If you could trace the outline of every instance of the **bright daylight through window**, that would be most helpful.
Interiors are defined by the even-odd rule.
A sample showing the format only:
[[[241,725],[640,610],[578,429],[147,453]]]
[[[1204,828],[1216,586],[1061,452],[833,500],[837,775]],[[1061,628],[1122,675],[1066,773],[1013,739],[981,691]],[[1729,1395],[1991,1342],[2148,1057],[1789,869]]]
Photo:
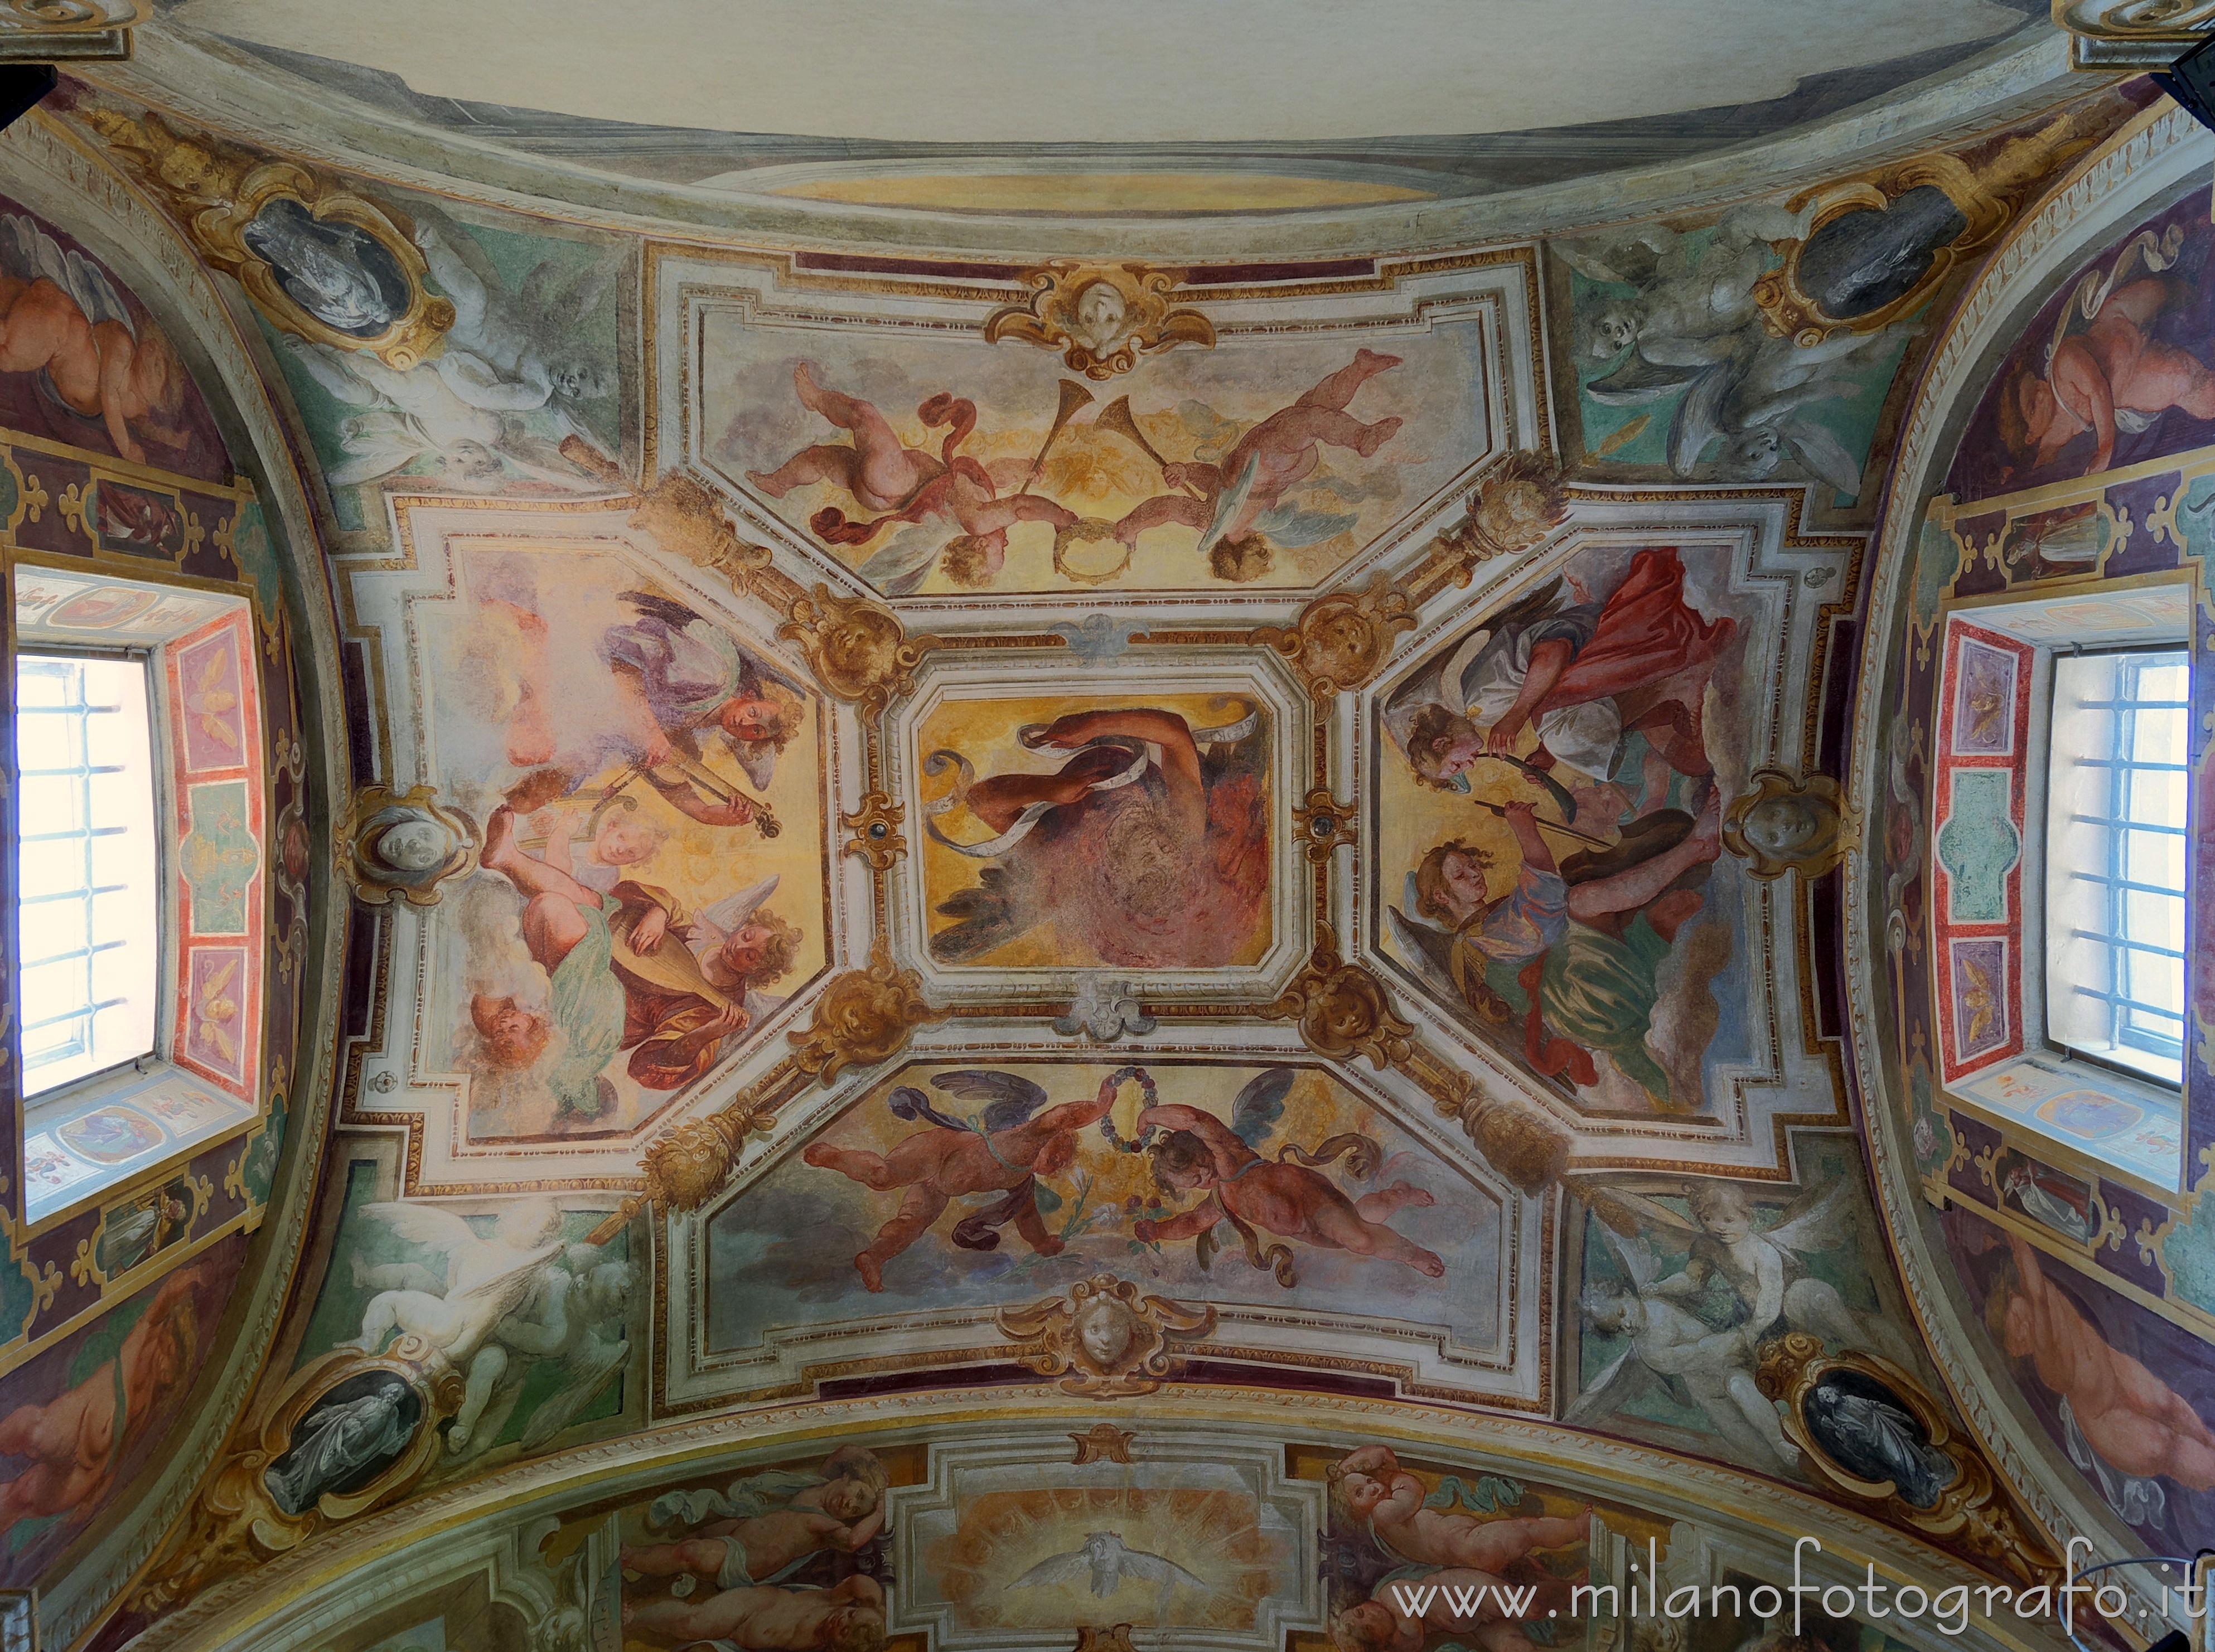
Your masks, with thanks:
[[[2173,1085],[2181,1082],[2189,664],[2184,652],[2166,649],[2056,657],[2054,665],[2046,862],[2046,1006],[2049,1038],[2074,1052],[2111,1062]]]
[[[21,780],[18,900],[21,1035],[27,1094],[33,1096],[152,1051],[156,1030],[160,907],[147,666],[142,658],[22,654],[16,658],[16,748]]]

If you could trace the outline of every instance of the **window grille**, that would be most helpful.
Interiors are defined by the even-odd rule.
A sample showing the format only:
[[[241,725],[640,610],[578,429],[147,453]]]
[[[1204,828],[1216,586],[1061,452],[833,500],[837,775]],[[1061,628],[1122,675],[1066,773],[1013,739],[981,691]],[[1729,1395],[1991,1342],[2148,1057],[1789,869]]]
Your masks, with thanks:
[[[2048,1032],[2056,1043],[2175,1084],[2181,1081],[2187,839],[2189,660],[2183,652],[2161,651],[2056,658],[2049,777],[2046,877]]]
[[[156,1020],[160,911],[147,669],[140,658],[23,654],[16,658],[16,756],[20,778],[18,870],[19,1013],[26,1094],[31,1096],[152,1051]]]

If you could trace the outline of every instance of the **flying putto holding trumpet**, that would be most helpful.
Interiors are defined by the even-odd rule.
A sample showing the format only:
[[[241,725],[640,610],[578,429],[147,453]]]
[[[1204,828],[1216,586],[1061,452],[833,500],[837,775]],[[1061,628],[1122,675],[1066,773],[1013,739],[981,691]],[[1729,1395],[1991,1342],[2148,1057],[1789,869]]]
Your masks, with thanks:
[[[1379,491],[1324,474],[1322,449],[1341,449],[1370,460],[1396,438],[1403,419],[1390,413],[1366,421],[1348,409],[1365,382],[1400,365],[1400,358],[1363,349],[1288,405],[1242,427],[1188,398],[1144,418],[1158,431],[1181,430],[1193,437],[1189,458],[1168,458],[1124,395],[1083,420],[1094,394],[1073,378],[1059,381],[1056,413],[1034,457],[983,459],[977,403],[940,389],[919,402],[915,414],[937,444],[908,446],[875,404],[821,382],[821,370],[807,361],[795,364],[792,379],[801,405],[850,437],[804,446],[772,469],[748,469],[745,480],[772,501],[819,483],[844,494],[864,515],[827,503],[808,516],[808,528],[826,544],[860,548],[896,528],[943,519],[959,531],[936,547],[901,535],[870,558],[867,572],[893,595],[911,594],[930,572],[931,554],[946,580],[969,588],[995,584],[1007,562],[1009,529],[1018,523],[1043,523],[1053,529],[1053,567],[1065,578],[1084,584],[1110,582],[1128,568],[1143,535],[1163,527],[1196,530],[1195,548],[1215,578],[1243,583],[1270,573],[1277,550],[1314,547],[1354,529],[1358,513],[1321,508],[1294,493],[1314,487],[1358,501]],[[1036,489],[1049,475],[1048,461],[1073,425],[1094,448],[1106,437],[1126,455],[1134,449],[1159,476],[1164,491],[1138,499],[1119,517],[1086,515]],[[1105,567],[1078,567],[1071,549],[1086,541],[1120,542],[1121,559]]]

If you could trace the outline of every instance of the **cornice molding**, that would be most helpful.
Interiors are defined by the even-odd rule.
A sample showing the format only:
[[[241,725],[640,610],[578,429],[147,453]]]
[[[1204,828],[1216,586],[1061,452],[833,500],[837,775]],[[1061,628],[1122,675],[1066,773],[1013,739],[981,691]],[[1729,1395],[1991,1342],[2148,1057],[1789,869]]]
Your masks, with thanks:
[[[480,1532],[492,1521],[519,1527],[584,1502],[604,1508],[685,1475],[727,1476],[729,1459],[801,1454],[827,1440],[936,1441],[1002,1436],[1034,1419],[1063,1429],[1102,1420],[1099,1404],[1073,1400],[1049,1382],[947,1394],[795,1403],[749,1414],[745,1435],[735,1437],[729,1417],[661,1428],[538,1459],[413,1499],[334,1532],[212,1589],[148,1629],[132,1643],[134,1652],[159,1652],[251,1643],[261,1652],[304,1652],[343,1615],[344,1579],[372,1568],[378,1598],[441,1576],[443,1553],[481,1551]],[[1543,1479],[1549,1485],[1681,1518],[1789,1563],[1792,1537],[1819,1536],[1824,1550],[1808,1570],[1858,1582],[1872,1565],[1879,1576],[1941,1587],[1990,1580],[1911,1535],[1782,1484],[1613,1439],[1538,1422],[1486,1416],[1479,1431],[1469,1413],[1441,1407],[1297,1392],[1172,1385],[1139,1402],[1114,1406],[1112,1419],[1129,1429],[1196,1424],[1223,1435],[1310,1441],[1335,1448],[1371,1441]],[[2051,1640],[2004,1617],[1981,1624],[1960,1642],[1965,1652],[2043,1652]]]
[[[101,86],[243,140],[351,173],[483,204],[629,230],[771,246],[905,248],[1031,265],[1050,256],[1134,258],[1163,264],[1249,260],[1262,248],[1276,259],[1366,256],[1519,241],[1627,219],[1697,211],[1818,181],[1884,160],[1962,143],[2096,90],[2092,76],[2070,75],[2067,37],[2058,31],[2003,49],[1976,67],[1764,143],[1684,163],[1619,171],[1478,198],[1294,213],[1245,213],[1180,220],[954,213],[883,208],[658,183],[413,125],[341,95],[283,79],[260,58],[213,39],[156,24],[141,32],[134,60],[89,76]]]

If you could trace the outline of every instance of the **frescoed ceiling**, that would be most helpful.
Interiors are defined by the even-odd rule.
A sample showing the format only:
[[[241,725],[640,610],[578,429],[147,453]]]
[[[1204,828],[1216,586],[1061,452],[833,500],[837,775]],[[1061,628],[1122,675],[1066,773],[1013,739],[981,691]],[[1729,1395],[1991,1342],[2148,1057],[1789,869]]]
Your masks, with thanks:
[[[104,258],[218,395],[154,463],[238,471],[235,571],[285,567],[288,628],[236,629],[304,684],[300,730],[267,754],[304,822],[278,864],[329,905],[271,959],[316,1018],[263,1080],[281,1121],[224,1192],[256,1215],[203,1261],[164,1260],[167,1184],[100,1232],[157,1235],[110,1303],[89,1223],[82,1315],[0,1380],[0,1531],[51,1646],[404,1649],[1419,1652],[2066,1644],[2058,1621],[1967,1606],[1973,1588],[2033,1593],[2084,1558],[2191,1551],[2215,1472],[2200,1065],[2159,1142],[2040,1150],[2007,1110],[2106,1129],[2126,1092],[2028,1091],[2022,973],[2028,733],[1992,744],[2056,640],[2200,633],[2209,142],[2142,79],[2077,73],[2042,9],[1982,0],[1908,8],[1457,9],[1034,12],[421,8],[174,0],[0,139],[0,184]],[[55,486],[8,529],[14,604],[35,618],[64,594],[61,559],[122,557]],[[66,1454],[33,1430],[119,1388],[138,1429],[74,1503],[49,1495]],[[1868,1598],[1795,1634],[1781,1587],[1807,1578],[1962,1601],[1959,1626],[1907,1629]],[[0,425],[66,450],[49,388],[0,358]],[[2163,1603],[2140,1569],[2077,1630],[2133,1649]],[[30,1221],[9,1238],[35,1300],[74,1256]],[[2107,356],[2125,313],[2170,377],[2133,386]],[[2107,376],[2108,425],[2064,430],[2084,358]],[[1697,1624],[1637,1601],[1721,1592]],[[236,1374],[185,1380],[210,1337]]]

